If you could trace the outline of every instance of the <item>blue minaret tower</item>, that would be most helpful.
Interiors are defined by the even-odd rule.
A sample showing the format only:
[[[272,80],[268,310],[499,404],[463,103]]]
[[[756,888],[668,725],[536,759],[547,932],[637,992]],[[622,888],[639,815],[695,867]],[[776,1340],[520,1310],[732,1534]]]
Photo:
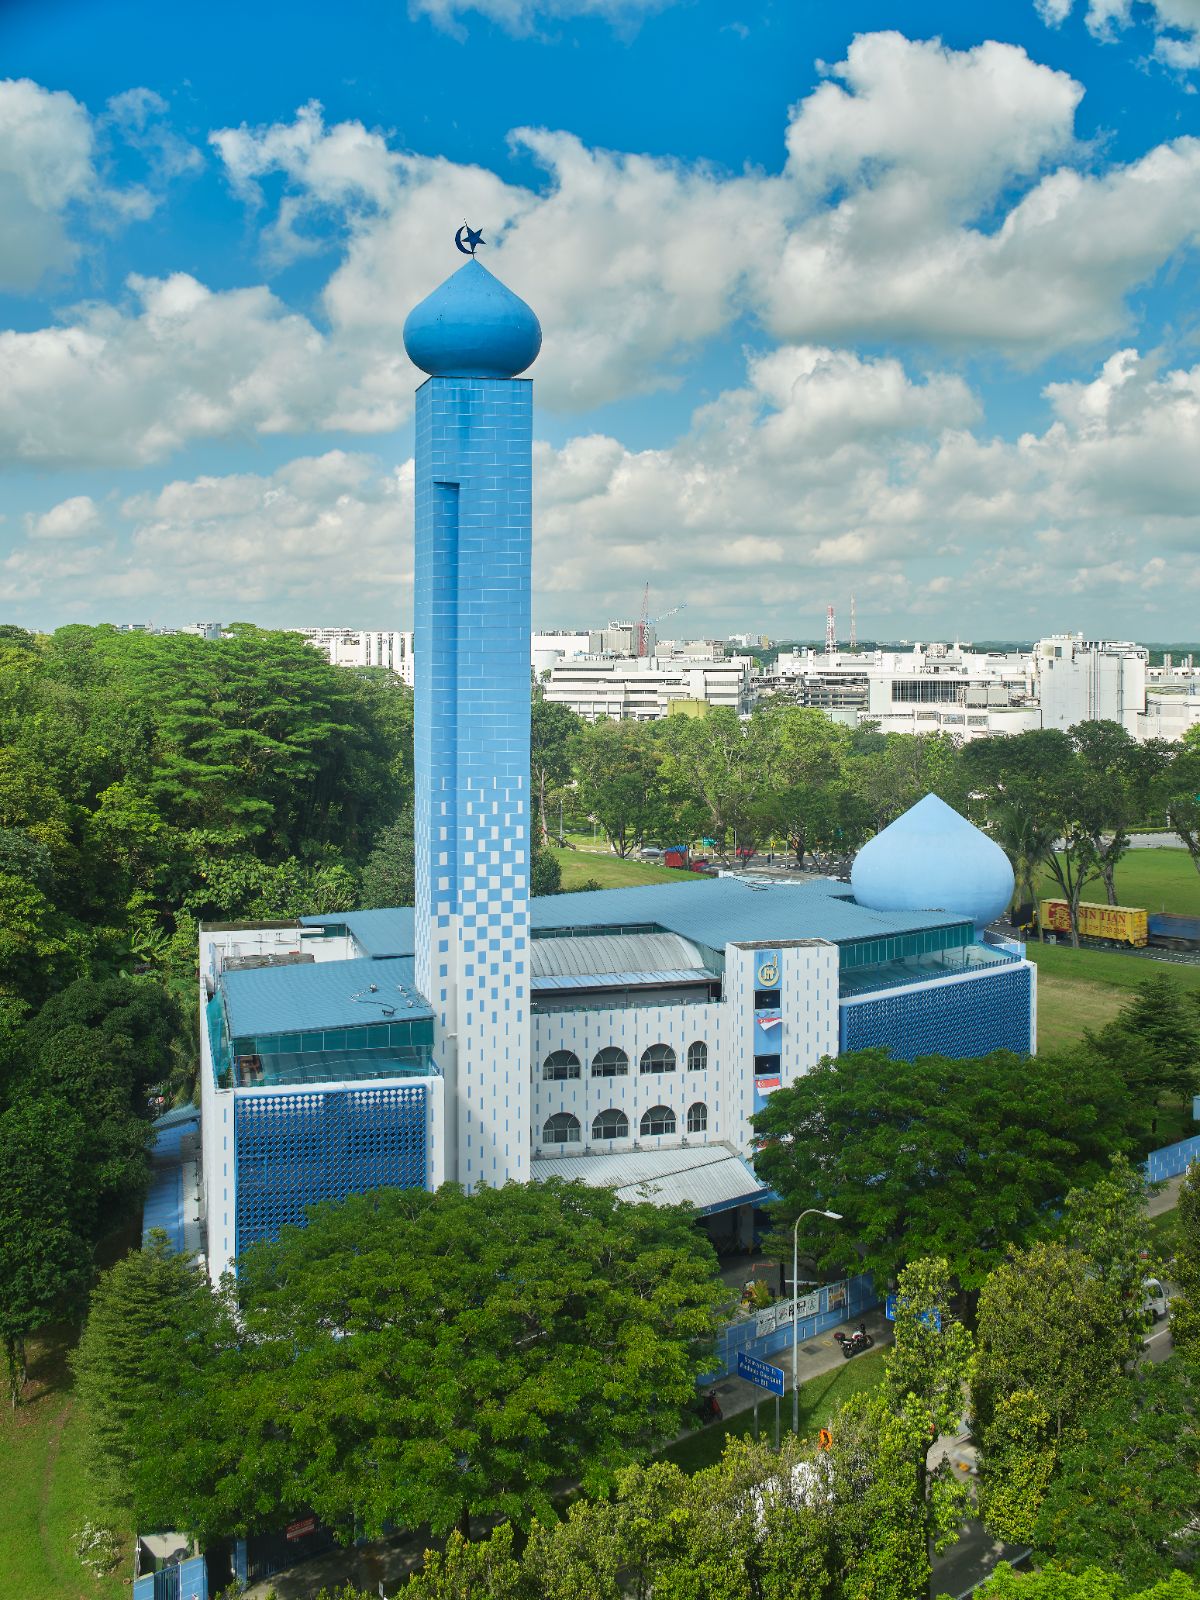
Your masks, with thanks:
[[[415,427],[416,889],[416,983],[438,1018],[436,1057],[446,1082],[446,1177],[470,1187],[529,1177],[530,1028],[528,998],[529,798],[532,383],[518,377],[537,357],[541,330],[533,311],[475,260],[471,259],[408,315],[403,334],[409,357],[430,376],[417,390]]]

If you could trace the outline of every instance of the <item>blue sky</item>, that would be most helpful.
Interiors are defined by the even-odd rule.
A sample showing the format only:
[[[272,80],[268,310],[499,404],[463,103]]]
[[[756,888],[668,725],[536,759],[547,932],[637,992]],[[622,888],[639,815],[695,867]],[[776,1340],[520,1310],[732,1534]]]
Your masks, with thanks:
[[[458,265],[451,235],[465,215],[492,241],[483,258],[540,312],[546,340],[537,366],[536,622],[570,627],[636,611],[646,581],[662,607],[687,601],[687,632],[812,635],[854,592],[863,635],[1001,637],[1066,627],[1159,640],[1195,637],[1200,606],[1200,373],[1194,284],[1200,215],[1197,0],[1025,0],[986,7],[504,0],[423,0],[397,5],[151,5],[142,0],[8,0],[0,25],[0,617],[41,628],[79,619],[407,625],[411,614],[411,395],[416,379],[398,337],[406,309]]]

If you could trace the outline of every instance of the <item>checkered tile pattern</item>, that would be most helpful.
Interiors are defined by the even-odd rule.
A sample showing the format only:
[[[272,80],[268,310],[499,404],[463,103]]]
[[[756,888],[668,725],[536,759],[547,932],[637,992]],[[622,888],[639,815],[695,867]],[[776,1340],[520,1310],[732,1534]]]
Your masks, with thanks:
[[[416,828],[416,983],[438,1016],[437,1060],[447,1080],[448,1175],[469,1186],[529,1176],[529,1015],[527,993],[529,783],[529,682],[532,386],[528,380],[430,378],[417,393],[415,486]]]

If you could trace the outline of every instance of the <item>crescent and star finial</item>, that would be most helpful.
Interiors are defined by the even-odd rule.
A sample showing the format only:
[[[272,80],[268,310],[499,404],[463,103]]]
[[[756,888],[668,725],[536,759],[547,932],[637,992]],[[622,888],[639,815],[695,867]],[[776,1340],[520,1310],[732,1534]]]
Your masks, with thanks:
[[[455,244],[459,251],[474,257],[477,247],[486,242],[483,238],[482,230],[473,230],[465,223],[455,234]]]

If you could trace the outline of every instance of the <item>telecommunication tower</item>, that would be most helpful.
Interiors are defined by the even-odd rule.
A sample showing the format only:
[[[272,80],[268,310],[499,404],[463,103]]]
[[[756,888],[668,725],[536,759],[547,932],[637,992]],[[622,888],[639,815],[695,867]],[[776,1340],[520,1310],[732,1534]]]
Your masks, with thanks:
[[[855,597],[853,592],[850,597],[850,648],[851,652],[857,652],[856,607]]]
[[[825,650],[826,656],[832,656],[836,650],[835,608],[830,604],[827,608]]]

